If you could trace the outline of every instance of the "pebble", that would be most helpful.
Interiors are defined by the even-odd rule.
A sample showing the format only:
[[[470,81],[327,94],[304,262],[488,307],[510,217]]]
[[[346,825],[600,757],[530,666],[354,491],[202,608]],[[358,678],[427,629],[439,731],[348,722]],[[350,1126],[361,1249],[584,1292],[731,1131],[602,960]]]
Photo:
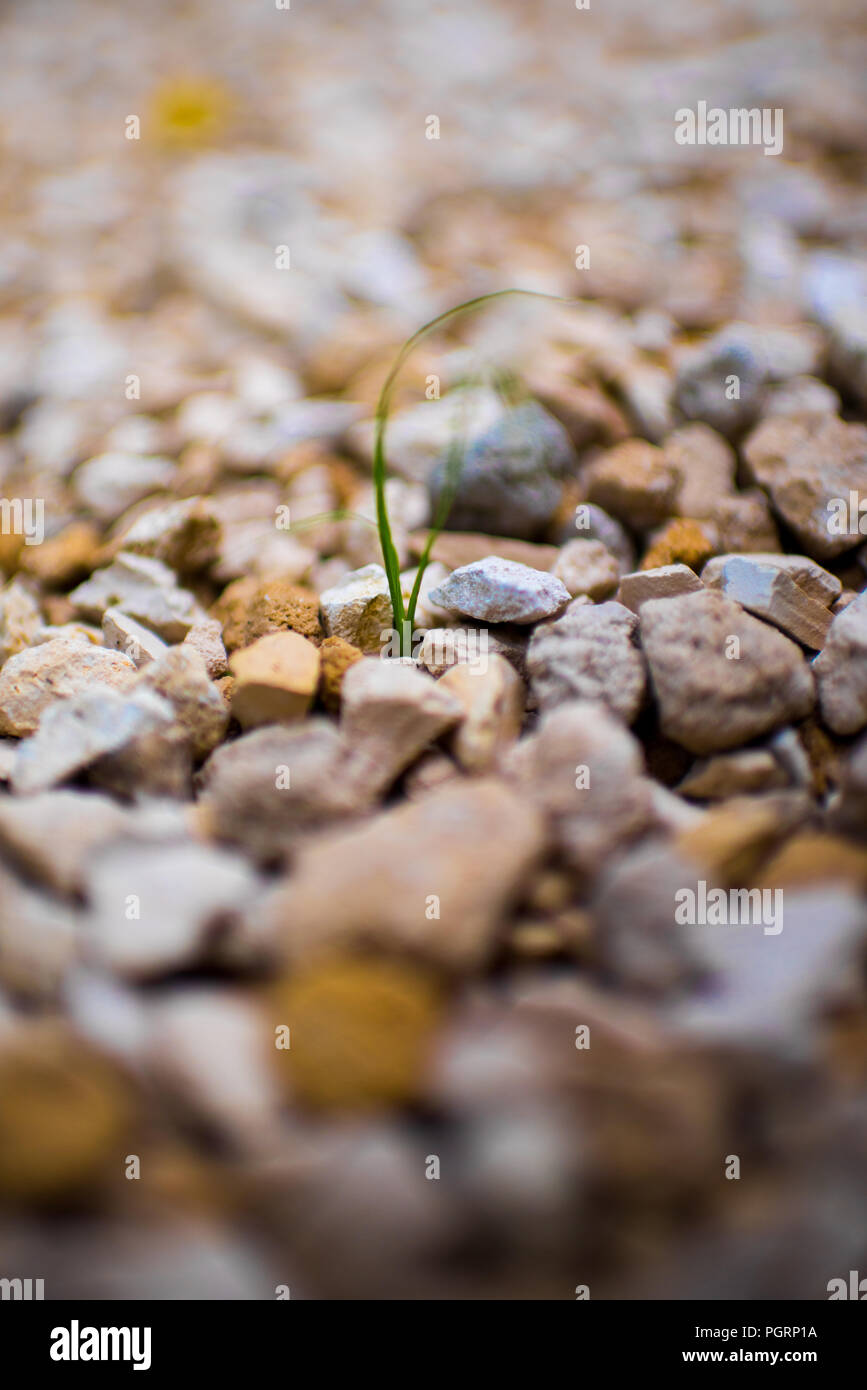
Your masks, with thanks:
[[[574,699],[543,715],[535,732],[523,738],[503,759],[503,770],[517,787],[524,805],[534,805],[548,820],[567,863],[583,874],[594,875],[608,854],[646,828],[651,818],[650,783],[644,777],[641,745],[604,704]]]
[[[379,651],[382,645],[382,633],[391,631],[393,624],[392,610],[386,573],[381,565],[370,564],[348,574],[335,585],[320,595],[320,607],[324,626],[328,635],[339,637],[364,652]]]
[[[445,672],[437,684],[437,690],[445,690],[459,702],[463,712],[462,718],[450,741],[451,750],[458,764],[468,772],[477,773],[487,771],[494,767],[503,751],[516,741],[521,731],[524,713],[525,689],[523,682],[506,659],[496,654],[489,654],[483,671],[464,663],[457,663]]]
[[[736,458],[733,450],[727,440],[701,421],[683,426],[673,432],[664,440],[663,451],[665,459],[678,474],[681,480],[677,496],[677,510],[682,517],[703,519],[713,515],[715,504],[719,498],[733,495],[735,491]]]
[[[582,503],[559,531],[560,538],[564,543],[577,534],[578,538],[600,541],[615,558],[622,573],[634,569],[636,559],[635,546],[628,532],[621,523],[596,504]],[[538,564],[538,568],[551,568],[551,563],[545,566]]]
[[[82,929],[93,957],[121,978],[141,980],[167,974],[219,956],[232,932],[234,917],[248,907],[257,890],[258,878],[243,858],[229,851],[191,841],[149,844],[137,840],[107,845],[93,854],[84,868],[87,909]]]
[[[130,687],[135,677],[136,667],[127,655],[67,638],[55,638],[50,641],[22,651],[8,659],[0,673],[0,733],[21,736],[31,734],[36,730],[47,711],[56,704],[92,690],[94,686],[107,690],[123,690]]]
[[[616,446],[588,464],[583,475],[588,499],[634,530],[643,531],[661,523],[673,512],[680,482],[680,474],[669,462],[660,448],[639,439],[632,439]]]
[[[195,496],[152,507],[140,514],[122,534],[120,544],[125,551],[156,558],[182,577],[194,576],[209,568],[219,556],[221,539],[221,523],[207,498]]]
[[[151,588],[173,589],[177,580],[171,569],[160,561],[153,558],[120,552],[109,566],[95,571],[90,577],[71,592],[69,598],[77,612],[90,621],[100,621],[106,608],[113,606],[127,607],[128,602]]]
[[[344,675],[341,690],[341,733],[348,751],[344,774],[358,791],[366,805],[378,799],[429,744],[453,727],[462,717],[463,707],[458,698],[411,663],[367,657],[350,665]]]
[[[80,1036],[55,1021],[24,1024],[0,1036],[0,1197],[14,1205],[38,1203],[56,1204],[59,1199],[74,1197],[103,1179],[127,1147],[133,1106],[129,1080],[108,1059],[85,1044]]]
[[[600,541],[589,539],[576,539],[568,541],[560,550],[557,559],[551,567],[551,573],[563,583],[572,597],[584,594],[596,602],[609,597],[616,591],[620,573],[620,567],[617,560]]]
[[[463,449],[452,503],[447,520],[453,530],[478,531],[529,540],[537,539],[557,511],[563,489],[563,480],[575,473],[575,452],[565,428],[536,401],[529,401],[508,411],[490,427],[469,441]],[[430,475],[429,484],[434,512],[449,478],[449,462],[441,457]]]
[[[832,414],[772,417],[762,422],[747,438],[742,451],[754,478],[768,494],[776,512],[796,536],[807,554],[820,561],[833,557],[858,544],[861,536],[847,531],[839,535],[831,524],[835,518],[828,505],[838,498],[849,508],[850,491],[867,498],[867,426],[844,422]]]
[[[706,876],[723,885],[740,885],[751,880],[759,866],[810,813],[810,799],[800,791],[782,791],[756,795],[733,797],[710,809],[698,823],[684,829],[675,838],[676,849],[696,864]]]
[[[867,725],[867,594],[861,594],[833,618],[824,648],[813,664],[822,719],[835,734],[847,736],[857,733]]]
[[[641,569],[654,569],[673,564],[685,564],[697,572],[718,547],[718,535],[716,527],[712,522],[702,522],[687,518],[674,518],[651,537],[651,543],[642,560]]]
[[[500,780],[480,779],[447,785],[415,802],[401,804],[355,827],[327,832],[299,851],[292,876],[277,888],[262,909],[269,928],[279,935],[291,959],[307,957],[333,946],[365,943],[411,952],[458,971],[476,968],[491,957],[505,908],[523,885],[544,847],[542,819],[532,806]],[[328,883],[328,913],[322,914],[322,885]]]
[[[47,538],[38,546],[26,547],[21,558],[21,569],[38,580],[48,589],[64,589],[80,580],[93,569],[99,552],[100,532],[91,522],[80,521],[70,523],[56,534]]]
[[[747,793],[773,790],[788,785],[788,779],[778,760],[769,748],[751,748],[721,754],[696,762],[676,789],[681,796],[702,800],[718,800]]]
[[[719,552],[763,552],[772,551],[780,545],[780,537],[766,497],[759,489],[752,489],[729,498],[721,497],[714,506],[714,523],[717,530]]]
[[[196,650],[204,661],[209,677],[216,680],[228,674],[228,663],[226,649],[223,643],[221,625],[217,619],[203,617],[197,618],[182,644]]]
[[[56,1006],[75,963],[80,938],[77,908],[33,887],[0,867],[0,985],[7,988],[12,996],[29,1004]]]
[[[91,766],[99,759],[134,746],[137,741],[150,734],[160,735],[167,740],[175,725],[174,713],[168,702],[148,691],[137,691],[127,696],[109,687],[95,690],[88,686],[84,693],[67,700],[59,701],[46,710],[36,733],[21,743],[11,778],[12,789],[17,793],[32,793],[44,790]]]
[[[616,601],[637,614],[642,604],[651,599],[672,597],[702,590],[702,581],[689,566],[682,564],[672,564],[633,572],[622,576],[616,595]]]
[[[440,1018],[442,993],[434,976],[417,964],[381,958],[334,955],[298,969],[270,990],[268,1011],[275,1027],[289,1027],[291,1047],[275,1053],[278,1074],[290,1097],[317,1109],[359,1110],[406,1104],[420,1095]]]
[[[229,713],[222,695],[209,677],[205,660],[196,649],[185,643],[169,649],[146,667],[137,684],[142,688],[151,689],[168,701],[174,710],[176,721],[188,739],[194,759],[201,760],[223,740],[229,721]]]
[[[121,552],[109,567],[95,572],[89,579],[72,591],[69,597],[77,612],[87,619],[99,621],[108,607],[118,606],[131,617],[142,623],[168,643],[182,642],[192,628],[203,616],[192,594],[186,590],[177,588],[174,573],[158,559]]]
[[[355,662],[363,658],[363,654],[359,649],[340,637],[331,636],[324,639],[320,647],[320,679],[318,695],[325,709],[333,713],[339,711],[343,678],[348,668]]]
[[[641,641],[647,661],[664,735],[698,755],[736,748],[788,722],[806,717],[812,710],[814,695],[811,671],[799,648],[791,641],[723,596],[709,590],[643,603],[640,616]]]
[[[754,556],[730,556],[714,575],[713,588],[728,598],[739,602],[744,608],[769,622],[806,647],[816,650],[823,648],[833,616],[825,604],[811,597],[784,567],[764,563]]]
[[[165,457],[118,453],[106,453],[92,458],[79,466],[73,476],[72,483],[78,501],[103,521],[113,521],[139,500],[170,485],[175,471],[175,463]]]
[[[323,635],[319,617],[319,601],[316,594],[294,583],[276,578],[259,583],[253,590],[245,606],[245,617],[240,634],[232,632],[227,642],[231,647],[246,646],[263,636],[289,629],[318,644]]]
[[[38,602],[24,585],[17,579],[12,579],[0,592],[0,665],[19,652],[31,645],[36,634],[43,625],[43,619]]]
[[[267,1036],[258,1002],[236,989],[194,983],[183,990],[159,994],[147,1014],[147,1035],[144,1049],[149,1073],[174,1101],[241,1153],[259,1155],[279,1143],[278,1126],[279,1089],[271,1068],[271,1039]]]
[[[47,885],[58,894],[71,896],[81,892],[83,884],[83,871],[91,853],[99,845],[123,833],[129,823],[129,812],[110,798],[91,791],[63,790],[47,791],[26,797],[6,797],[0,801],[0,845],[6,858],[17,868],[28,876]]]
[[[828,607],[840,596],[842,588],[841,580],[807,556],[774,553],[750,552],[749,559],[764,567],[773,566],[785,572],[803,591],[811,599]],[[709,588],[721,589],[723,576],[729,561],[747,558],[739,555],[724,554],[713,557],[704,567],[701,573],[702,583]]]
[[[431,594],[432,600],[450,611],[485,622],[529,624],[551,616],[564,608],[570,601],[569,591],[556,576],[495,556],[489,557],[454,571]]]
[[[638,620],[635,614],[618,602],[610,601],[597,606],[574,602],[561,617],[539,626],[533,634],[527,653],[527,669],[532,693],[541,709],[546,710],[572,699],[600,700],[628,724],[635,719],[643,703],[646,681],[645,663],[636,641]]]
[[[106,610],[101,621],[105,648],[123,652],[139,670],[164,655],[169,649],[164,641],[127,614],[120,607],[113,607]]]
[[[201,831],[215,840],[238,845],[257,860],[267,863],[285,856],[301,835],[351,814],[357,807],[355,794],[349,786],[342,767],[346,749],[332,722],[313,716],[299,726],[267,725],[215,749],[198,775],[200,795],[196,810]]]
[[[233,654],[229,661],[230,670],[235,679],[231,702],[232,714],[245,730],[262,724],[301,719],[310,708],[319,680],[320,657],[316,647],[298,633],[287,630],[265,636]]]
[[[733,438],[754,421],[760,407],[767,374],[757,337],[749,325],[732,323],[696,347],[684,352],[676,374],[675,397],[677,406],[688,419],[702,421],[727,438]],[[732,399],[727,387],[727,379],[733,376],[738,378],[738,396]]]

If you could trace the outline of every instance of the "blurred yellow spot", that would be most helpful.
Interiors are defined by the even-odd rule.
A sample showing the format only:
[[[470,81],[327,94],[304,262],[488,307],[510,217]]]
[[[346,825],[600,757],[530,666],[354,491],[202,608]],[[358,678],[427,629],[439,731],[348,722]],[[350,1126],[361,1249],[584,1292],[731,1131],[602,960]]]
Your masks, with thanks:
[[[232,99],[227,89],[210,78],[176,77],[165,81],[152,96],[150,125],[156,139],[164,144],[182,147],[209,143],[224,131],[231,111]]]

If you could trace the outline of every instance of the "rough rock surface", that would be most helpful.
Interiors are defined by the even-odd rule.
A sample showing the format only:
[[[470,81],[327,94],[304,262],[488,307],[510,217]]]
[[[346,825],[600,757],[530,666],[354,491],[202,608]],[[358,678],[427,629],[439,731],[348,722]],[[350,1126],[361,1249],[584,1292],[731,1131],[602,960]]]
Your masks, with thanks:
[[[452,612],[493,624],[505,623],[530,624],[551,616],[564,608],[570,601],[570,593],[563,583],[553,575],[495,556],[489,557],[454,571],[430,594],[433,601]]]
[[[598,605],[572,604],[560,618],[538,626],[532,636],[527,656],[527,667],[532,693],[543,711],[571,699],[600,700],[629,724],[635,719],[642,704],[646,681],[645,663],[636,641],[638,622],[636,615],[617,601]]]
[[[647,660],[663,733],[696,754],[705,754],[737,747],[788,722],[806,717],[812,709],[814,697],[812,674],[798,646],[744,610],[738,604],[710,591],[647,602],[641,609],[641,642]]]

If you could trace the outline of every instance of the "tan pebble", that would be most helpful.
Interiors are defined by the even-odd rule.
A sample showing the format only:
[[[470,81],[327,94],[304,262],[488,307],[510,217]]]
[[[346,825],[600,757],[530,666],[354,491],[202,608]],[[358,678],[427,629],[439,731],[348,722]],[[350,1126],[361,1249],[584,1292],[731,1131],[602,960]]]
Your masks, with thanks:
[[[522,726],[526,693],[524,683],[504,657],[492,653],[478,666],[460,663],[449,668],[438,682],[439,689],[445,689],[457,699],[463,710],[463,718],[451,737],[451,749],[458,763],[468,771],[477,772],[491,768],[501,752],[517,740]]]
[[[126,1147],[123,1136],[131,1118],[129,1083],[112,1064],[58,1024],[26,1026],[0,1040],[0,1198],[10,1201],[38,1203],[79,1194],[112,1169],[119,1177]]]
[[[319,691],[319,697],[327,711],[336,712],[339,708],[343,676],[350,665],[362,658],[363,653],[356,647],[339,637],[333,636],[324,639],[320,647],[321,669]]]
[[[244,728],[252,728],[262,724],[299,719],[309,709],[318,684],[320,660],[317,648],[298,633],[286,631],[261,637],[250,646],[234,653],[230,659],[230,670],[235,679],[232,697],[232,714]]]
[[[440,1012],[440,990],[433,976],[416,965],[384,959],[339,956],[315,962],[273,988],[269,1008],[275,1030],[284,1024],[289,1030],[290,1047],[274,1053],[290,1094],[312,1107],[366,1109],[409,1103],[420,1091]]]

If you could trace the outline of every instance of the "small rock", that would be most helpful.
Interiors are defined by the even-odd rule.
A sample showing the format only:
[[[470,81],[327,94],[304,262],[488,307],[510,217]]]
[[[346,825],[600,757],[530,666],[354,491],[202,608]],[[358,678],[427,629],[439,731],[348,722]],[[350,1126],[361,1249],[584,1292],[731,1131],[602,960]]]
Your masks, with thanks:
[[[726,597],[740,603],[744,608],[769,622],[806,647],[818,650],[823,646],[833,618],[828,607],[810,596],[783,567],[765,563],[753,556],[733,556],[714,574],[714,587]]]
[[[867,406],[867,314],[863,302],[841,305],[833,315],[831,321],[830,365],[835,379],[852,394],[862,407]]]
[[[299,727],[265,726],[219,747],[205,763],[198,777],[201,791],[197,809],[202,832],[222,842],[238,845],[262,863],[284,857],[303,834],[347,816],[357,809],[357,800],[343,769],[345,747],[332,722],[313,717]]]
[[[800,649],[787,638],[742,609],[740,605],[709,590],[643,603],[640,616],[642,643],[660,713],[662,733],[695,754],[705,754],[735,748],[783,724],[806,717],[812,708],[814,695],[811,673]]]
[[[788,779],[779,762],[769,748],[752,748],[718,755],[695,763],[677,789],[680,795],[700,800],[719,800],[745,793],[767,791],[786,786]]]
[[[700,345],[685,352],[677,370],[675,393],[676,404],[688,419],[702,421],[727,438],[732,438],[754,421],[760,409],[767,373],[755,330],[744,324],[732,324],[727,326]],[[739,394],[735,397],[727,388],[731,377],[737,377]]]
[[[48,894],[33,889],[4,868],[0,868],[0,985],[22,1000],[56,1004],[63,986],[74,966],[78,947],[78,911]]]
[[[684,564],[698,572],[717,547],[717,533],[714,524],[685,518],[675,518],[652,537],[651,544],[642,561],[641,569],[657,569],[667,565]]]
[[[551,568],[551,573],[563,583],[572,597],[584,594],[596,601],[609,597],[616,589],[620,573],[618,562],[600,541],[588,539],[575,539],[567,542],[561,549],[555,562]]]
[[[852,735],[867,726],[867,594],[861,594],[832,620],[824,648],[813,664],[823,722],[837,735]]]
[[[828,607],[841,595],[842,584],[839,579],[807,556],[775,553],[750,552],[749,559],[763,566],[775,566],[790,576],[809,598]],[[730,561],[745,558],[740,555],[724,554],[713,557],[704,567],[701,573],[702,584],[710,588],[721,589],[724,571]]]
[[[628,572],[634,568],[636,560],[635,547],[628,533],[621,523],[597,505],[583,503],[576,508],[574,518],[570,517],[568,525],[563,527],[560,533],[561,538],[565,543],[577,532],[578,538],[597,540],[616,558],[621,572]],[[551,564],[546,565],[538,564],[537,568],[551,568]]]
[[[482,779],[443,787],[418,801],[400,805],[354,827],[321,834],[299,852],[292,876],[276,888],[262,909],[268,930],[278,931],[291,959],[308,957],[334,945],[373,944],[418,953],[451,969],[475,969],[490,957],[506,905],[513,900],[541,853],[544,833],[538,812],[500,780]],[[328,885],[328,912],[323,914],[323,888]]]
[[[547,710],[569,699],[600,700],[628,724],[635,719],[643,702],[646,680],[644,661],[636,643],[638,620],[634,613],[619,603],[611,601],[597,606],[574,603],[560,618],[539,626],[532,636],[527,656],[527,669],[532,691],[541,709]]]
[[[25,547],[21,560],[21,569],[39,580],[48,589],[65,589],[76,583],[93,569],[99,549],[100,532],[91,522],[72,522],[55,535],[46,538],[39,546]]]
[[[23,651],[9,658],[0,672],[0,733],[24,736],[33,733],[48,710],[58,702],[68,700],[95,687],[118,690],[128,688],[134,680],[136,668],[128,656],[67,638],[56,639]]]
[[[809,796],[800,791],[783,791],[761,795],[731,798],[720,805],[709,809],[700,822],[687,828],[676,837],[676,850],[696,864],[708,878],[725,885],[749,882],[758,867],[811,812]]]
[[[841,408],[840,396],[832,388],[818,378],[810,376],[796,376],[772,388],[767,392],[763,409],[764,416],[781,415],[791,415],[809,413],[839,415]]]
[[[535,806],[552,823],[559,848],[569,865],[583,873],[592,874],[619,844],[626,842],[646,828],[651,818],[650,782],[644,777],[641,745],[604,705],[575,699],[543,715],[535,732],[522,740],[503,758],[503,769],[521,793],[522,804]]]
[[[122,750],[148,734],[157,733],[167,738],[176,723],[169,703],[146,690],[127,697],[114,689],[86,690],[73,699],[59,701],[46,710],[36,733],[21,743],[11,779],[13,790],[18,793],[31,793],[44,790],[91,766],[102,757]]]
[[[348,574],[337,584],[320,595],[320,605],[325,629],[329,635],[337,636],[364,652],[378,651],[382,646],[382,632],[390,632],[393,625],[392,609],[386,572],[379,564],[371,564]]]
[[[148,1033],[145,1046],[148,1069],[160,1088],[242,1153],[260,1153],[278,1138],[279,1092],[271,1065],[272,1042],[263,1025],[261,1009],[243,992],[210,985],[188,985],[183,991],[163,991],[148,1013]]]
[[[525,671],[525,662],[529,633],[528,628],[501,626],[492,628],[468,626],[464,627],[429,628],[415,653],[417,663],[435,677],[439,677],[447,670],[459,663],[469,664],[475,670],[483,669],[490,656],[494,654],[503,656],[523,678]]]
[[[108,453],[94,457],[80,465],[73,476],[72,485],[78,499],[86,508],[103,521],[113,521],[140,499],[170,486],[175,470],[175,464],[169,458],[118,453]]]
[[[503,414],[493,425],[471,440],[462,451],[452,505],[446,521],[453,530],[478,531],[527,540],[536,539],[553,517],[560,502],[564,479],[575,473],[575,453],[566,430],[538,402],[530,401]],[[450,463],[447,455],[438,462],[429,478],[432,507],[436,508],[450,477]]]
[[[106,610],[102,622],[102,626],[105,648],[123,652],[139,669],[158,659],[169,650],[165,642],[118,607],[113,607]]]
[[[167,974],[216,955],[223,938],[231,929],[233,916],[248,906],[259,884],[254,872],[240,856],[195,842],[146,844],[137,840],[106,846],[92,857],[85,870],[85,889],[89,908],[83,928],[95,957],[119,976],[133,980]],[[136,915],[129,915],[132,903]]]
[[[586,468],[583,475],[589,499],[635,530],[643,531],[661,523],[672,513],[681,479],[679,473],[666,458],[661,449],[640,439],[632,439],[614,447],[591,462]]]
[[[43,626],[43,620],[38,602],[16,578],[0,590],[0,665],[19,652],[31,645],[37,632]]]
[[[204,659],[193,647],[182,644],[168,650],[146,668],[138,683],[168,700],[174,710],[177,721],[189,740],[193,756],[197,760],[207,755],[224,737],[229,721],[229,714],[222,696],[209,678]]]
[[[245,729],[264,724],[301,718],[309,709],[318,685],[320,660],[317,648],[298,633],[282,631],[260,638],[250,646],[235,652],[229,662],[231,672],[235,679],[232,695],[232,714]]]
[[[494,556],[489,556],[482,560],[453,571],[445,581],[430,594],[434,602],[451,611],[486,622],[528,624],[551,616],[567,605],[571,597],[565,586],[555,576]]]
[[[489,656],[484,670],[478,670],[467,664],[458,663],[445,672],[437,686],[456,698],[463,710],[463,717],[451,740],[451,749],[460,766],[471,772],[486,771],[494,765],[503,751],[518,739],[523,722],[525,689],[522,681],[505,658],[494,654]]]
[[[651,599],[672,597],[682,594],[701,591],[702,582],[691,568],[683,564],[675,564],[646,569],[623,575],[616,594],[616,601],[637,614],[643,603]]]
[[[132,1110],[129,1078],[68,1028],[55,1022],[25,1024],[5,1033],[0,1041],[0,1198],[16,1206],[42,1202],[54,1203],[96,1186],[117,1165],[119,1153],[127,1151]]]
[[[324,707],[331,712],[337,712],[340,703],[343,678],[347,669],[355,662],[363,658],[363,653],[350,643],[339,637],[332,636],[324,639],[320,647],[320,668],[319,697]]]
[[[712,516],[717,499],[734,494],[736,462],[734,451],[725,439],[706,424],[696,422],[677,429],[664,441],[663,452],[667,461],[679,474],[681,481],[677,497],[677,509],[682,517],[703,519]]]
[[[462,715],[462,706],[458,699],[411,664],[368,657],[351,665],[342,679],[341,730],[348,753],[344,772],[366,803],[374,801],[386,791],[400,773],[415,760],[427,745],[456,724]]]
[[[434,977],[416,964],[383,959],[334,956],[301,968],[271,990],[270,1010],[274,1029],[284,1025],[290,1029],[291,1046],[275,1053],[283,1083],[290,1096],[316,1108],[362,1109],[407,1103],[420,1094],[440,1014],[440,989]]]
[[[771,552],[780,545],[780,538],[765,495],[758,488],[729,497],[722,497],[715,501],[713,518],[718,538],[718,549],[722,552],[742,553],[751,552]]]
[[[159,560],[121,551],[109,566],[94,572],[89,579],[72,591],[69,597],[76,611],[87,620],[100,621],[107,607],[119,606],[136,618],[141,618],[138,608],[139,602],[146,602],[154,590],[186,594],[176,589],[176,578],[172,570]],[[168,636],[167,640],[182,640],[183,634],[176,639]],[[192,604],[192,595],[185,595]]]
[[[209,568],[219,554],[221,538],[221,524],[207,498],[190,497],[151,508],[140,514],[123,534],[120,543],[125,551],[157,558],[182,577],[194,576]]]
[[[99,845],[121,834],[128,825],[129,813],[110,798],[95,793],[70,790],[53,790],[27,797],[7,797],[0,801],[0,843],[4,854],[20,871],[45,884],[58,893],[69,897],[82,891],[83,870],[92,851]]]
[[[232,646],[247,646],[261,637],[289,629],[315,642],[321,640],[323,634],[319,618],[319,601],[314,593],[295,584],[276,578],[259,583],[250,596],[246,608],[246,617],[241,642],[232,641]]]
[[[852,491],[860,499],[867,499],[867,426],[849,423],[830,415],[805,415],[788,417],[772,417],[762,422],[746,441],[743,454],[757,482],[767,492],[777,513],[796,535],[807,554],[821,560],[832,557],[859,544],[860,534],[852,532],[850,524],[840,524],[834,502],[848,512]]]
[[[209,678],[216,680],[228,673],[228,665],[226,649],[222,639],[221,626],[217,619],[203,617],[196,620],[184,639],[183,645],[191,647],[199,653],[204,661]]]

